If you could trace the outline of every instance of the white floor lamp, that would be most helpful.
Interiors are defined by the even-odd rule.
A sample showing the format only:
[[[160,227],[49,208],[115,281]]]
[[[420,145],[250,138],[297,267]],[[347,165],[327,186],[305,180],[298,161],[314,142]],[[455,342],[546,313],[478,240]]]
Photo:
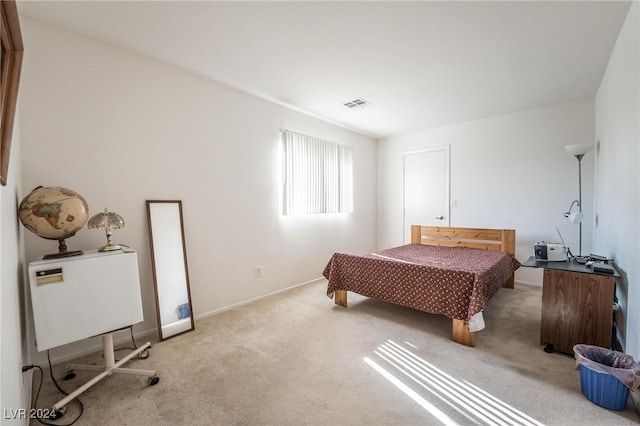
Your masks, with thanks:
[[[574,200],[571,205],[569,211],[563,214],[573,223],[579,223],[579,251],[578,256],[582,256],[582,220],[583,216],[582,209],[582,199],[581,195],[582,191],[581,186],[581,161],[585,154],[593,148],[593,143],[588,143],[586,144],[580,144],[566,145],[565,148],[568,153],[575,156],[578,161],[578,172],[579,194],[578,200]],[[578,213],[572,213],[571,210],[573,207],[576,203],[579,209]]]

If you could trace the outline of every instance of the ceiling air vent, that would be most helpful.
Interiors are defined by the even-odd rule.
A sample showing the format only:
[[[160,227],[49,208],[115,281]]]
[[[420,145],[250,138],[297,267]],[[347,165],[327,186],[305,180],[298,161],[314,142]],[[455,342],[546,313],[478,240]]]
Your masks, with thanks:
[[[344,103],[345,106],[352,109],[355,108],[362,108],[373,105],[372,104],[372,103],[362,98],[358,98],[351,100]]]

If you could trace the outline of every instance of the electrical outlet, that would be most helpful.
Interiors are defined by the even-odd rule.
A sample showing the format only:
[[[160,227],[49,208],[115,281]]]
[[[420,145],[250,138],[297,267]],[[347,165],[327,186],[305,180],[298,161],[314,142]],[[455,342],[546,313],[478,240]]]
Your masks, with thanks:
[[[262,270],[261,266],[256,266],[255,269],[255,274],[256,278],[258,278],[262,277]]]

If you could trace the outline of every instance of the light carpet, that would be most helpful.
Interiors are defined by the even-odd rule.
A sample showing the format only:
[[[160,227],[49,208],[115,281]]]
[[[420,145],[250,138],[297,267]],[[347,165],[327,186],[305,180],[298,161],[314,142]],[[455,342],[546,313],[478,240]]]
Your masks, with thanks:
[[[475,349],[451,342],[451,320],[349,293],[349,308],[337,306],[325,296],[326,280],[293,289],[196,322],[195,331],[152,345],[148,359],[131,361],[125,366],[157,370],[160,382],[149,387],[143,377],[119,375],[109,376],[79,396],[85,410],[76,425],[466,425],[471,424],[619,425],[638,424],[640,417],[631,399],[625,411],[611,411],[595,405],[582,395],[574,357],[558,353],[546,354],[539,344],[541,287],[516,283],[515,290],[503,289],[492,299],[485,313],[486,329],[477,334]],[[45,371],[45,383],[37,406],[50,407],[62,398]],[[78,371],[74,380],[58,382],[68,392],[94,377],[95,373]],[[78,407],[73,401],[64,417],[52,423],[67,424],[77,417]],[[73,362],[102,364],[99,353]],[[63,365],[54,366],[54,377],[61,378],[65,370]]]

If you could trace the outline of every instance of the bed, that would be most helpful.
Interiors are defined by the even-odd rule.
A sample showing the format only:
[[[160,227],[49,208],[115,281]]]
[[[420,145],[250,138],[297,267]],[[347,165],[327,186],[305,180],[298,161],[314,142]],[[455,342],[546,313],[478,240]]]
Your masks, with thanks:
[[[414,224],[411,228],[411,244],[396,247],[365,255],[354,255],[335,252],[322,273],[328,281],[327,294],[338,305],[347,307],[347,292],[351,291],[361,295],[417,309],[422,311],[444,315],[452,319],[452,341],[469,346],[475,346],[475,333],[484,327],[482,314],[488,302],[501,287],[514,288],[514,271],[521,265],[515,258],[515,230],[421,226]]]

